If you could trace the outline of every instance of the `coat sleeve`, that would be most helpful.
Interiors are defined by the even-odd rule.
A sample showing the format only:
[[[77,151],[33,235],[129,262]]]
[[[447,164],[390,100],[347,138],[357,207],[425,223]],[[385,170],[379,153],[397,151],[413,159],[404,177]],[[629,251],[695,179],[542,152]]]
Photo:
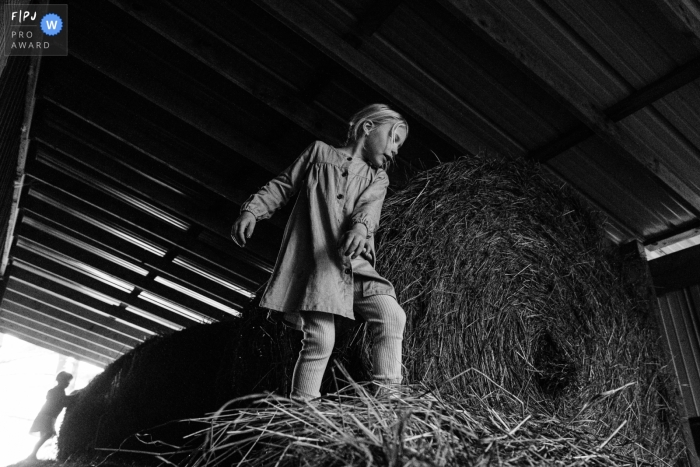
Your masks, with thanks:
[[[374,234],[379,225],[379,221],[382,207],[387,191],[389,184],[389,180],[385,171],[380,169],[372,182],[359,197],[352,214],[352,224],[360,223],[364,224],[367,228],[368,233],[367,238],[371,238]]]
[[[260,189],[260,190],[248,198],[241,207],[241,212],[248,211],[252,213],[258,220],[270,218],[278,209],[282,208],[299,189],[305,177],[307,170],[316,151],[317,142],[311,145],[305,150],[301,154],[290,166]]]

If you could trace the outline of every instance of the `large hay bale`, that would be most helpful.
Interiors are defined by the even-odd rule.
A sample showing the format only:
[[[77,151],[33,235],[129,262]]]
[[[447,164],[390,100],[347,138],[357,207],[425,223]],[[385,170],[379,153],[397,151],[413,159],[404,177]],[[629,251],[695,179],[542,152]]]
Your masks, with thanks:
[[[482,154],[443,164],[418,175],[385,202],[379,260],[380,272],[393,281],[408,317],[404,346],[407,382],[425,382],[454,393],[513,394],[522,405],[565,418],[577,413],[592,396],[633,383],[624,389],[624,396],[602,401],[590,415],[598,420],[601,432],[611,432],[627,420],[621,434],[664,458],[672,458],[682,450],[671,375],[664,368],[659,334],[655,326],[647,282],[629,278],[626,269],[630,263],[603,245],[602,220],[567,189],[543,179],[536,164]],[[508,396],[503,404],[510,404],[514,398]]]

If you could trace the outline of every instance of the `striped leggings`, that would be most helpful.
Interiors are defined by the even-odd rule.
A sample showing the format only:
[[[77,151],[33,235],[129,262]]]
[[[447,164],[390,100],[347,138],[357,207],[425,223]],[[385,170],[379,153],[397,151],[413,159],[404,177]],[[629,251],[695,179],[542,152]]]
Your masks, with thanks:
[[[401,382],[402,341],[406,318],[404,311],[394,298],[388,295],[377,295],[362,297],[362,281],[354,281],[354,311],[366,320],[373,343],[372,349],[373,379],[382,383],[397,384]],[[323,376],[335,343],[335,316],[329,313],[306,311],[301,311],[302,329],[304,333],[301,350],[293,373],[291,398],[308,399],[320,397],[320,388]]]

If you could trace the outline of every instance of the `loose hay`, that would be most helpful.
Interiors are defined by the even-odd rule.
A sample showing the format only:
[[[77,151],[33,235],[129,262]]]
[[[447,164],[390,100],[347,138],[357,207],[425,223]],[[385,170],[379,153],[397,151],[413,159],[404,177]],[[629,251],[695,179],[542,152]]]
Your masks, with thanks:
[[[344,390],[316,401],[300,403],[272,395],[260,396],[254,407],[231,409],[223,408],[215,415],[195,420],[208,426],[193,435],[192,448],[186,461],[180,462],[180,466],[193,467],[242,466],[253,465],[261,467],[298,466],[474,466],[498,465],[504,467],[553,465],[562,466],[617,466],[668,465],[661,458],[650,462],[620,453],[619,446],[632,443],[617,430],[606,437],[596,432],[595,422],[586,417],[585,410],[572,419],[566,420],[537,413],[502,411],[493,408],[492,401],[473,392],[457,398],[441,395],[421,385],[409,386],[392,396],[373,397],[364,386],[353,384]]]

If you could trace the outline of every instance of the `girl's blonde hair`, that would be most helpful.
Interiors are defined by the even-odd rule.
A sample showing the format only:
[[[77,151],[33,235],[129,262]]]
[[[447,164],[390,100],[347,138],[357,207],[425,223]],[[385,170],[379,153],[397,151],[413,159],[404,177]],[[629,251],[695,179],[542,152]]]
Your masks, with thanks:
[[[400,114],[384,104],[371,104],[361,109],[352,116],[350,120],[345,145],[351,144],[356,141],[362,136],[364,122],[370,122],[373,128],[389,122],[395,122],[391,130],[390,136],[393,141],[395,132],[399,127],[404,126],[406,130],[406,138],[408,135],[408,124],[404,117]]]

